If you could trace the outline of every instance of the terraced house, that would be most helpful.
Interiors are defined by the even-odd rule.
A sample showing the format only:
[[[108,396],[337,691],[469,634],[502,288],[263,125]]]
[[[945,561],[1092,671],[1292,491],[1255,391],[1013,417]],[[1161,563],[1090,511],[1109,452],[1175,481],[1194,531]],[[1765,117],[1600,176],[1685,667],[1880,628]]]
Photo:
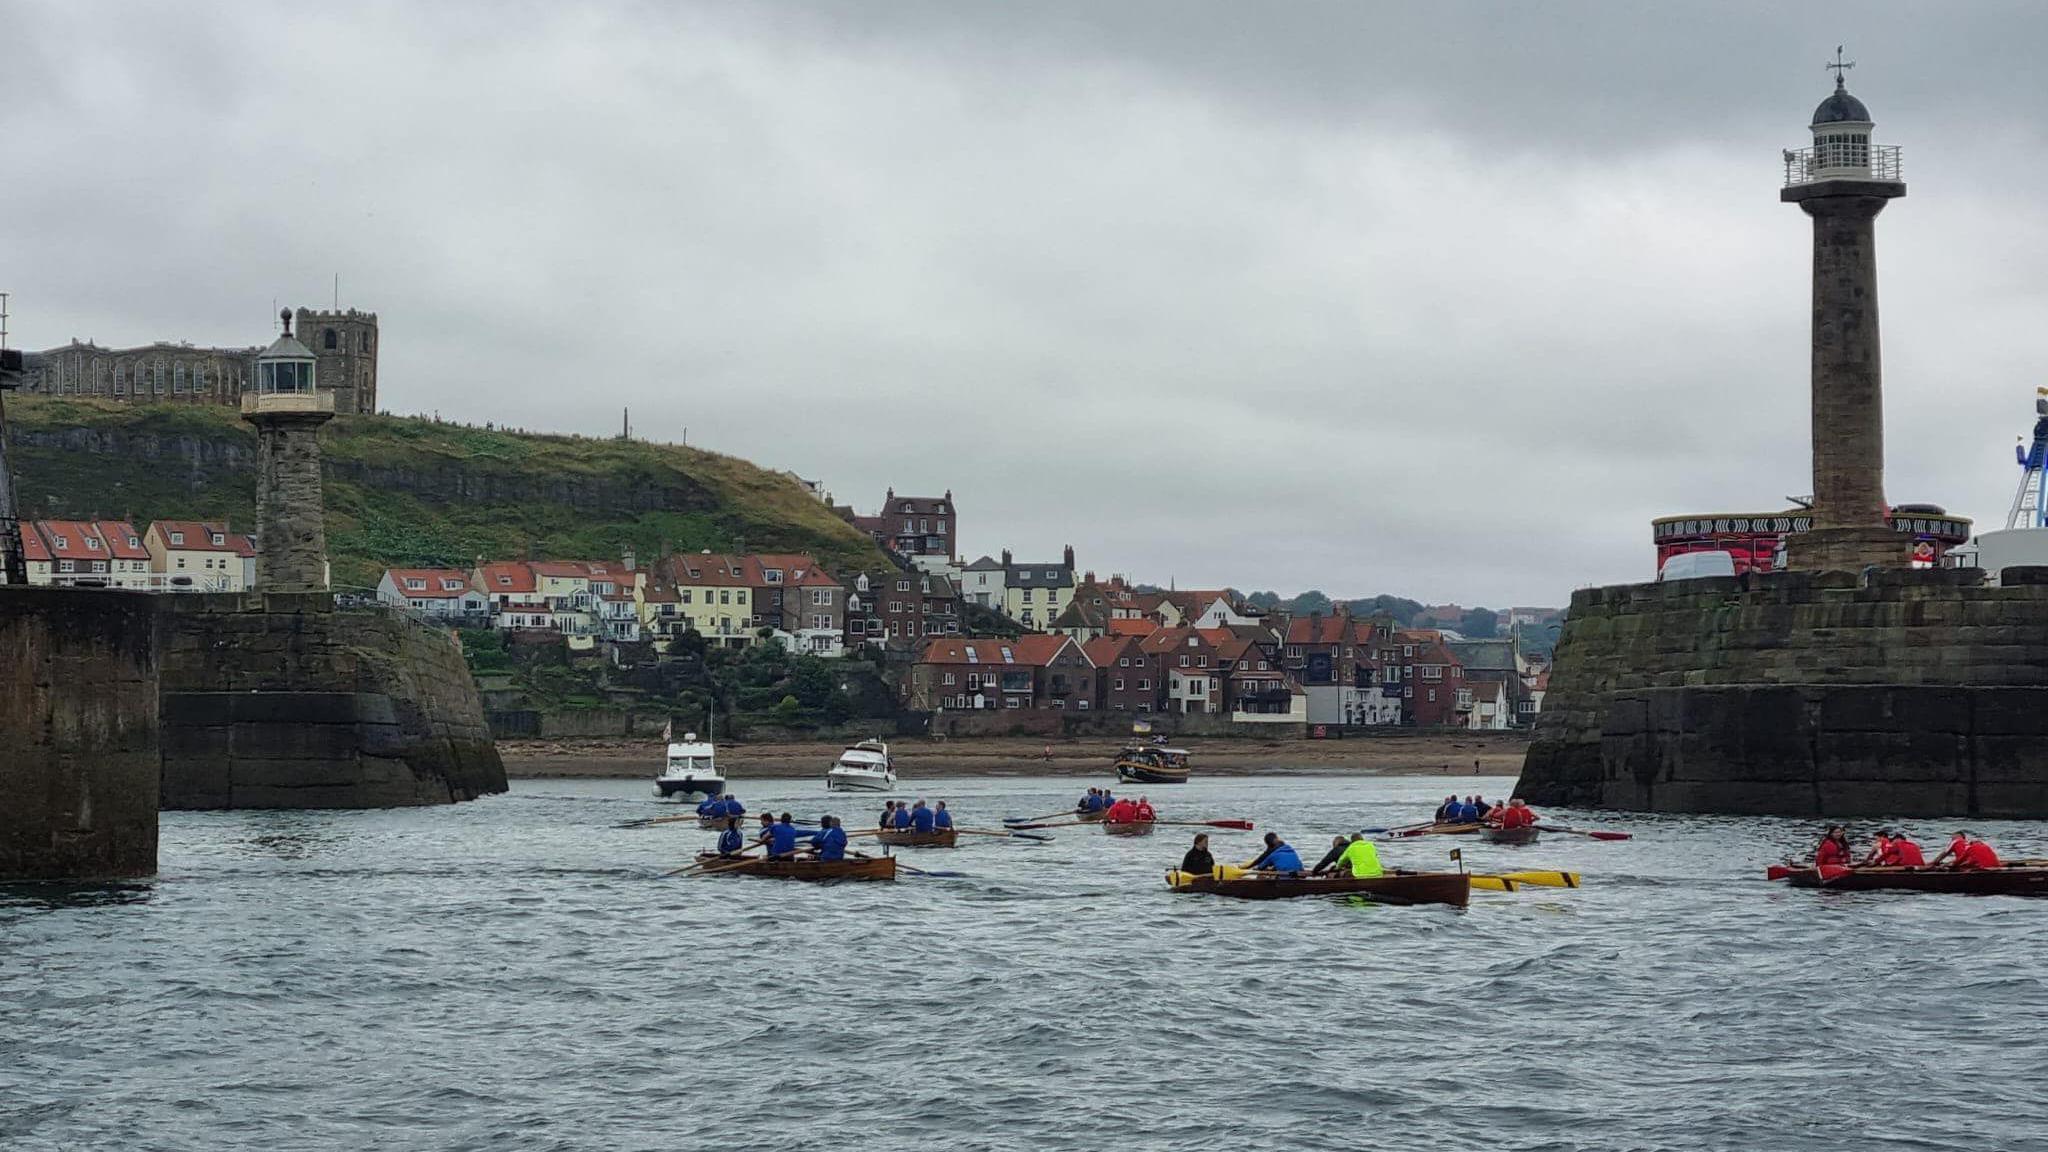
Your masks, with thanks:
[[[1067,546],[1059,563],[1016,563],[1007,549],[1002,554],[1005,583],[1003,609],[1005,615],[1029,628],[1047,628],[1072,602],[1075,586],[1075,559],[1072,547]]]
[[[711,645],[738,648],[752,644],[758,636],[753,623],[752,594],[757,582],[748,557],[705,552],[677,554],[662,562],[662,576],[676,591],[676,618],[682,626],[703,636]]]

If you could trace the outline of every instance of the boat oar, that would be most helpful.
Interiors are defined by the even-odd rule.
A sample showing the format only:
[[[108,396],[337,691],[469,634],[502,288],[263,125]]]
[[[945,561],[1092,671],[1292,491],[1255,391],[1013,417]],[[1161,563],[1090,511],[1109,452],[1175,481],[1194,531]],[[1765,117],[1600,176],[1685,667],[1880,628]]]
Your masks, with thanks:
[[[1550,832],[1585,836],[1593,839],[1611,841],[1623,841],[1632,839],[1632,834],[1624,832],[1579,829],[1552,825],[1530,825],[1542,832]]]
[[[965,828],[956,828],[956,832],[967,835],[981,835],[1016,838],[1042,842],[1051,842],[1054,838],[1047,835],[1039,835],[1014,829],[994,830],[989,830]]]
[[[723,861],[748,861],[760,859],[762,857],[750,856],[743,853],[732,857],[720,857],[715,860],[698,861],[686,866],[664,873],[664,878],[677,876],[702,869],[708,869],[708,873],[714,873],[741,866],[737,863],[729,863],[717,868],[708,868],[709,865]]]
[[[901,863],[900,858],[896,869],[916,875],[931,878],[968,878],[970,874],[956,871],[947,871],[925,870]]]
[[[1427,828],[1435,825],[1434,820],[1420,823],[1394,827],[1384,827],[1366,828],[1358,830],[1358,834],[1364,836],[1371,836],[1387,834],[1402,835],[1414,830]]]
[[[1064,816],[1072,815],[1075,809],[1063,809],[1053,813],[1026,818],[1005,817],[1002,822],[1007,825],[1017,825],[1028,824],[1036,821],[1049,820]]]
[[[1040,823],[1026,823],[1011,825],[1011,830],[1042,829],[1069,826],[1074,826],[1089,822],[1078,820],[1065,820]]]
[[[632,828],[674,822],[699,820],[705,817],[698,814],[693,813],[684,815],[675,815],[640,819],[614,824],[614,828]]]
[[[1183,820],[1156,820],[1152,822],[1157,826],[1173,826],[1212,827],[1230,830],[1251,831],[1256,827],[1252,821],[1239,819],[1221,819],[1217,820],[1187,821]]]

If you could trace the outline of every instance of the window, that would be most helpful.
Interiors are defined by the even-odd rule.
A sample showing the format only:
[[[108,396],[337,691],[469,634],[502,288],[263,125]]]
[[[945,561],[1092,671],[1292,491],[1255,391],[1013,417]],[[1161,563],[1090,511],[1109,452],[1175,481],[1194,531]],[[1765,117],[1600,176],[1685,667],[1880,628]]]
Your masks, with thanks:
[[[832,601],[832,590],[825,588],[817,588],[812,590],[812,603],[816,606],[829,606]]]
[[[679,597],[680,603],[689,604],[693,602],[693,589],[684,588],[679,590]]]
[[[1141,678],[1138,682],[1138,690],[1143,691],[1151,690],[1151,685],[1149,679],[1145,679]]]
[[[339,346],[339,340],[337,331],[330,327],[323,330],[323,350],[337,350]]]
[[[944,685],[950,686],[955,684],[955,674],[949,671],[943,674],[942,681]]]
[[[366,354],[369,350],[369,341],[368,332],[358,332],[357,351]]]
[[[1077,710],[1089,710],[1090,706],[1090,701],[1085,698],[1077,699]]]
[[[937,534],[943,535],[947,533],[947,521],[943,519],[939,519],[936,523],[936,530]]]
[[[1112,683],[1113,689],[1117,691],[1123,691],[1125,687],[1125,682],[1123,678],[1115,678]]]
[[[1427,698],[1429,702],[1435,702],[1436,698],[1436,689],[1429,689],[1427,693]]]
[[[909,580],[906,579],[897,581],[896,590],[899,592],[909,592],[911,586]]]
[[[184,542],[184,534],[180,531],[172,531],[169,534],[171,544],[181,546]]]
[[[1186,654],[1182,654],[1179,658],[1179,665],[1184,668],[1188,667],[1190,662],[1189,658]]]
[[[889,605],[889,612],[892,614],[898,614],[902,612],[902,602],[898,601],[891,601]]]
[[[929,520],[926,518],[919,518],[917,532],[924,533],[929,531]]]
[[[1403,657],[1412,657],[1414,653],[1413,645],[1403,645]]]
[[[83,541],[88,551],[95,551],[99,549],[101,544],[100,540],[96,537],[90,536],[84,536]]]
[[[418,578],[406,578],[404,582],[407,590],[416,591],[422,591],[426,589],[426,580]]]
[[[1198,667],[1206,668],[1208,665],[1208,658],[1205,654],[1197,657],[1197,663]]]
[[[903,521],[903,526],[902,531],[905,533],[910,533],[914,531],[912,518],[906,517]]]
[[[1137,706],[1137,711],[1141,713],[1149,713],[1151,710],[1151,705],[1146,702],[1140,702]]]
[[[782,573],[780,569],[769,568],[771,569],[764,569],[764,583],[769,584],[778,584],[782,583]]]
[[[720,604],[729,604],[732,602],[731,597],[731,591],[728,589],[720,589]]]
[[[181,363],[174,366],[173,394],[184,394],[187,390],[187,367]]]

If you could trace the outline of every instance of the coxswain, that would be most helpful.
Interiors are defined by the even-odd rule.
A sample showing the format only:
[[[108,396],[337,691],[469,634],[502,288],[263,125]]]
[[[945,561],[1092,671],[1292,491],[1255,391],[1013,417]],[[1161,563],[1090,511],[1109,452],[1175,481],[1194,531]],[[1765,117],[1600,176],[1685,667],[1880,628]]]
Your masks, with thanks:
[[[838,818],[831,815],[821,815],[819,830],[810,835],[809,839],[817,859],[823,861],[840,861],[845,858],[848,839]]]
[[[742,851],[745,841],[741,828],[741,820],[736,817],[728,817],[725,828],[721,833],[717,842],[717,851],[720,856],[736,856]]]
[[[1500,813],[1499,826],[1503,829],[1517,829],[1531,827],[1537,823],[1538,817],[1520,798],[1510,799],[1507,807]]]
[[[1343,834],[1334,837],[1330,848],[1311,870],[1311,875],[1321,875],[1333,868],[1342,856],[1349,843],[1348,839]]]
[[[892,829],[899,831],[908,831],[912,825],[912,817],[910,805],[898,803],[892,821]]]
[[[910,820],[913,830],[918,833],[931,833],[934,829],[934,818],[932,810],[926,806],[925,802],[921,799],[916,801],[911,811]]]
[[[1926,863],[1922,850],[1906,833],[1903,829],[1893,829],[1888,839],[1886,854],[1879,862],[1885,866],[1915,868],[1924,867]]]
[[[1180,866],[1180,871],[1193,875],[1206,877],[1214,875],[1215,862],[1208,848],[1209,836],[1204,832],[1195,836],[1191,847],[1184,856]]]
[[[1384,873],[1374,844],[1360,834],[1354,833],[1339,860],[1336,871],[1340,876],[1348,870],[1350,876],[1358,878],[1381,877]]]
[[[941,830],[950,830],[953,826],[952,817],[947,809],[945,801],[941,800],[937,802],[933,817],[934,827]]]
[[[1930,867],[1942,865],[1943,861],[1953,857],[1949,865],[1952,870],[1972,870],[1995,869],[2001,867],[2001,862],[1992,848],[1985,841],[1974,839],[1968,831],[1957,831],[1948,847],[1930,863]]]
[[[1156,813],[1146,797],[1140,795],[1134,807],[1134,819],[1138,822],[1152,822],[1156,820]]]
[[[1297,852],[1274,832],[1268,832],[1265,836],[1265,850],[1245,867],[1249,870],[1267,870],[1284,873],[1300,874],[1305,868]]]
[[[893,799],[885,802],[885,807],[882,811],[878,828],[883,831],[890,830],[893,826],[895,813],[898,806],[897,802]]]
[[[1852,850],[1844,826],[1832,825],[1827,830],[1823,839],[1815,849],[1815,868],[1828,866],[1849,867],[1852,860]]]

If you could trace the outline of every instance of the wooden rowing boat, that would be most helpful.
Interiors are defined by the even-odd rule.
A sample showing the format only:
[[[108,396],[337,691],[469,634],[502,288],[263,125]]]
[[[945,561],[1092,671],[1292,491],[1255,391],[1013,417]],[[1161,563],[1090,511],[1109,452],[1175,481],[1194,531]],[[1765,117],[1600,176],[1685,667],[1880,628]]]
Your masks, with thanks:
[[[1077,809],[1073,814],[1074,819],[1082,823],[1103,821],[1106,815],[1107,808],[1089,811]]]
[[[1465,907],[1470,900],[1470,878],[1464,873],[1431,873],[1395,872],[1376,877],[1330,876],[1265,876],[1222,879],[1214,873],[1206,876],[1175,871],[1167,873],[1167,883],[1174,891],[1222,895],[1250,899],[1277,899],[1320,896],[1361,895],[1377,902],[1402,905],[1434,903]]]
[[[1996,869],[1952,870],[1945,868],[1866,867],[1850,868],[1828,865],[1817,870],[1811,867],[1789,869],[1784,878],[1793,887],[1854,891],[1891,890],[1956,894],[2048,896],[2048,868],[2036,865],[2004,866]]]
[[[733,876],[751,876],[812,881],[894,880],[896,872],[896,859],[890,856],[868,857],[851,857],[838,861],[823,861],[812,859],[779,859],[722,857],[715,853],[701,853],[696,857],[704,875]]]
[[[923,832],[912,830],[891,830],[877,833],[877,841],[882,844],[897,847],[932,848],[955,848],[958,833],[957,829],[946,828]]]
[[[1101,826],[1104,833],[1108,835],[1127,836],[1137,836],[1152,835],[1155,821],[1143,820],[1141,821],[1111,822],[1102,822]]]
[[[1483,825],[1477,823],[1437,823],[1418,828],[1398,830],[1392,834],[1399,837],[1411,837],[1429,835],[1467,835],[1481,832]]]
[[[1540,836],[1540,829],[1532,826],[1513,828],[1486,827],[1479,833],[1482,839],[1490,843],[1505,845],[1526,845],[1536,843]]]

